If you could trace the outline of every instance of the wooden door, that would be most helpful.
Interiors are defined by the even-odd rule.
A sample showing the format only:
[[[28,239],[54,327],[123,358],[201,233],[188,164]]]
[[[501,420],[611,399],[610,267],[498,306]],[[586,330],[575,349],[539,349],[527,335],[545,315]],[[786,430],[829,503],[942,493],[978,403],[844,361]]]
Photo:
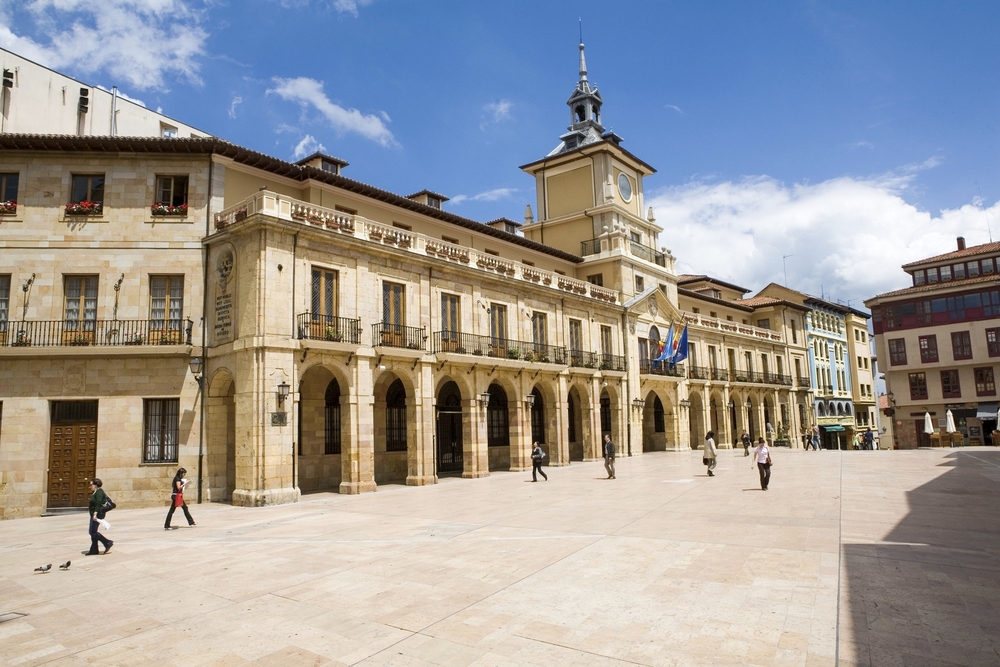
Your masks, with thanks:
[[[96,474],[97,420],[97,401],[59,402],[53,404],[53,415],[50,434],[50,446],[48,482],[48,508],[75,507],[87,507],[90,495],[89,482]]]

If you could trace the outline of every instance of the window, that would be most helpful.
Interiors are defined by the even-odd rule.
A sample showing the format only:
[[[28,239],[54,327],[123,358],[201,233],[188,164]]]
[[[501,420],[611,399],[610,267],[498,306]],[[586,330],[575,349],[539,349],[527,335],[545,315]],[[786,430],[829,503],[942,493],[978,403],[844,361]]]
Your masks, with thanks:
[[[778,375],[784,375],[783,362],[783,357],[779,356],[775,356],[776,367],[776,371]]]
[[[532,340],[535,347],[547,345],[547,317],[545,313],[534,312],[531,317],[532,323]]]
[[[340,403],[341,395],[338,381],[334,380],[330,381],[325,393],[324,446],[324,454],[329,455],[341,454],[341,414]]]
[[[734,320],[733,316],[729,315],[726,316],[727,321],[731,321],[730,322],[734,321]]]
[[[691,309],[694,314],[699,314],[700,312],[700,308],[696,307],[695,307]]]
[[[527,260],[522,258],[521,261],[522,264],[533,267],[535,266],[535,262]]]
[[[603,274],[596,274],[587,276],[587,281],[591,284],[599,286],[603,286]]]
[[[641,243],[641,236],[639,233],[635,232],[630,232],[630,238],[633,243]]]
[[[457,342],[458,334],[460,330],[459,313],[459,296],[450,294],[441,294],[441,321],[442,335],[443,339],[453,342]]]
[[[988,258],[981,260],[982,272],[985,275],[994,274],[994,258]]]
[[[570,319],[569,322],[569,342],[571,351],[582,351],[582,324],[580,320]]]
[[[5,202],[12,202],[16,203],[18,196],[18,190],[19,174],[15,173],[0,173],[0,203]]]
[[[188,200],[188,176],[157,176],[156,181],[156,189],[155,202],[172,206],[178,206],[187,204]]]
[[[770,329],[770,323],[769,319],[758,319],[757,322],[757,327],[763,329]]]
[[[965,264],[958,264],[954,266],[953,273],[955,279],[957,280],[965,278]]]
[[[799,358],[795,358],[794,361],[795,371],[797,378],[802,378],[801,361]]]
[[[173,330],[178,331],[182,328],[184,284],[183,276],[150,276],[150,327],[154,330]]]
[[[790,323],[791,327],[792,338],[793,344],[797,344],[797,327],[796,322],[793,318]]]
[[[974,372],[977,396],[995,396],[996,392],[993,369],[992,367],[986,367],[982,368],[975,368]]]
[[[715,318],[717,318],[717,312],[713,311],[710,311],[710,317]]]
[[[641,276],[635,276],[635,290],[637,293],[644,291],[644,278]]]
[[[484,253],[489,254],[487,255],[495,256],[499,257],[500,255],[499,251],[497,251],[486,248],[485,250],[484,248]]]
[[[9,304],[11,275],[0,275],[0,332],[5,332],[7,329],[7,322],[9,318]],[[0,344],[2,344],[2,338],[0,338]]]
[[[390,385],[386,395],[386,452],[407,452],[406,400],[405,388],[401,380],[397,379]]]
[[[346,207],[339,205],[335,205],[335,211],[343,213],[350,215],[357,215],[357,210]]]
[[[745,355],[746,371],[752,372],[754,367],[753,364],[753,357],[752,352],[746,350]]]
[[[439,198],[431,196],[427,196],[427,205],[434,208],[440,209],[443,201]]]
[[[938,283],[938,268],[932,268],[927,270],[927,281],[930,283]]]
[[[921,359],[921,363],[933,363],[939,361],[936,339],[936,335],[919,336],[919,343]],[[859,367],[860,365],[860,356],[859,358]]]
[[[979,261],[972,261],[967,263],[968,276],[971,278],[974,277],[978,277],[980,272],[979,269]]]
[[[957,398],[961,397],[961,392],[959,380],[959,373],[957,369],[951,369],[940,371],[942,394],[944,398]]]
[[[905,339],[888,339],[888,345],[890,357],[890,365],[903,365],[907,363],[905,344]]]
[[[176,463],[178,459],[178,435],[179,399],[144,399],[143,458],[143,463]]]
[[[612,331],[610,326],[602,325],[601,328],[601,343],[602,353],[605,355],[609,355],[613,354],[612,339]]]
[[[961,331],[959,332],[952,332],[951,336],[954,356],[955,360],[972,359],[972,349],[970,335],[969,331]]]
[[[104,198],[104,184],[105,178],[102,173],[101,175],[73,175],[71,193],[70,203],[78,203],[86,201],[91,202],[103,202]]]
[[[162,138],[178,138],[178,128],[164,123],[160,123],[161,135]]]
[[[505,305],[491,304],[490,309],[490,333],[494,345],[505,345],[507,328],[507,309]]]
[[[448,243],[457,244],[455,245],[459,244],[459,240],[457,239],[445,236],[442,236],[442,240]]]
[[[926,400],[928,397],[927,390],[926,377],[925,373],[910,373],[909,376],[910,396],[911,400]]]
[[[388,327],[399,328],[405,325],[405,286],[401,284],[383,282],[383,302],[382,307],[383,331],[388,330]]]
[[[312,268],[311,303],[312,319],[316,321],[322,318],[330,318],[336,316],[338,312],[338,272],[315,267]]]
[[[924,270],[916,270],[913,275],[913,284],[916,286],[923,285],[926,281],[926,274]]]
[[[952,278],[952,272],[950,266],[944,266],[940,268],[940,277],[941,281],[950,281]]]
[[[65,330],[70,331],[77,331],[81,320],[84,322],[84,330],[93,331],[96,318],[97,295],[98,289],[98,276],[66,276],[65,281],[65,299],[64,308]]]
[[[412,231],[412,226],[403,223],[393,222],[392,225],[394,227],[406,231]]]
[[[985,330],[989,356],[993,357],[1000,356],[1000,328],[991,328]]]

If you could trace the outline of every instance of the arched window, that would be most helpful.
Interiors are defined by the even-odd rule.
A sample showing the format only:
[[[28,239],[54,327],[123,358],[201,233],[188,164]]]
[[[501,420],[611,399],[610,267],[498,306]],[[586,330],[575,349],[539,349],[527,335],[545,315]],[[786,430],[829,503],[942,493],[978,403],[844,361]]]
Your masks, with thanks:
[[[611,403],[610,398],[607,392],[603,392],[600,398],[600,409],[601,429],[603,434],[610,434],[612,429],[611,408]]]
[[[341,435],[340,402],[341,394],[338,381],[333,379],[328,385],[325,395],[324,455],[341,454]]]
[[[393,452],[400,451],[405,452],[407,448],[406,397],[405,388],[401,380],[397,379],[390,385],[386,395],[386,451]]]
[[[819,417],[826,417],[826,407],[824,402],[818,402],[817,405],[817,413]]]
[[[530,411],[532,442],[545,443],[545,423],[543,399],[538,389],[534,388],[530,394],[535,398]]]
[[[576,120],[577,124],[586,120],[586,114],[585,109],[583,105],[578,105],[574,110]]]
[[[508,411],[508,403],[506,393],[498,384],[490,384],[488,391],[490,399],[487,409],[487,438],[489,447],[500,447],[509,446]]]
[[[568,441],[572,443],[577,442],[576,423],[576,400],[573,394],[571,392],[567,398],[568,420]]]
[[[660,353],[659,349],[660,335],[656,326],[651,326],[648,335],[648,358],[651,360],[657,358]]]
[[[665,422],[663,405],[659,397],[654,396],[653,403],[653,410],[654,432],[659,433],[665,432]]]

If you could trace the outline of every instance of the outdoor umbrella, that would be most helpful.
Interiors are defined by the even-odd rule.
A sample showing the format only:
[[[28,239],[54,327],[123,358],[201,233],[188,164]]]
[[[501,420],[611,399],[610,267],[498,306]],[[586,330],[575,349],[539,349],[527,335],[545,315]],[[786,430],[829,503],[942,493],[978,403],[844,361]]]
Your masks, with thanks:
[[[958,431],[955,426],[953,415],[951,410],[949,409],[946,414],[946,432],[951,433]]]
[[[929,435],[935,432],[932,420],[929,412],[925,412],[924,423],[924,429],[925,433]]]

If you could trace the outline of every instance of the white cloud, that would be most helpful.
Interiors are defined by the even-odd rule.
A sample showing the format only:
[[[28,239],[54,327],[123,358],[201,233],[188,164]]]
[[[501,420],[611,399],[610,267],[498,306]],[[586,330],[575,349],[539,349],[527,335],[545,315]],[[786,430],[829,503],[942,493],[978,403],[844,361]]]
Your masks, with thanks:
[[[324,116],[336,130],[343,132],[355,132],[384,146],[394,145],[397,143],[381,117],[374,115],[365,115],[356,109],[346,109],[332,102],[323,91],[323,83],[307,77],[299,77],[291,79],[274,78],[275,88],[267,90],[267,94],[276,94],[286,100],[296,102],[303,106],[312,106]]]
[[[788,286],[819,296],[820,292],[860,308],[863,300],[879,293],[908,286],[900,265],[955,249],[955,237],[964,235],[970,245],[988,242],[987,220],[1000,221],[1000,201],[987,210],[974,203],[933,213],[909,204],[903,197],[918,170],[930,167],[931,161],[869,179],[837,178],[816,184],[786,185],[766,176],[716,183],[697,182],[655,191],[647,202],[655,209],[658,224],[665,228],[659,239],[678,258],[678,273],[705,273],[757,290],[772,282],[784,283],[782,257],[787,255]]]
[[[348,13],[356,17],[358,16],[358,8],[367,6],[371,4],[374,0],[334,0],[333,5],[336,10],[341,13]]]
[[[511,117],[510,111],[513,106],[512,102],[506,99],[502,99],[497,102],[487,104],[483,107],[484,119],[480,124],[480,129],[485,130],[489,127],[491,123],[500,123],[510,119]]]
[[[870,150],[875,149],[872,143],[866,140],[860,140],[849,145],[850,150],[855,150],[861,148],[866,148]]]
[[[166,91],[166,76],[174,76],[199,84],[199,63],[208,35],[199,25],[200,13],[183,0],[31,0],[22,6],[35,23],[36,38],[27,35],[23,27],[12,26],[10,7],[15,1],[0,2],[0,46],[51,68],[87,74],[102,73],[142,90],[157,89]]]
[[[229,111],[229,117],[236,119],[236,106],[243,102],[243,98],[240,96],[235,96],[232,100],[231,105]]]
[[[668,109],[674,110],[675,111],[679,114],[684,115],[685,112],[678,106],[670,104],[668,104],[664,106]]]
[[[146,105],[143,101],[129,96],[120,90],[118,90],[118,96],[121,98],[143,107],[146,107]],[[97,89],[103,90],[107,92],[112,92],[100,84],[96,86]]]
[[[518,188],[498,188],[471,195],[458,195],[450,199],[450,203],[454,204],[458,204],[465,201],[490,202],[508,198],[513,194],[517,192]]]
[[[317,152],[322,152],[327,149],[312,136],[307,134],[301,140],[296,146],[293,153],[292,160],[298,160]]]

